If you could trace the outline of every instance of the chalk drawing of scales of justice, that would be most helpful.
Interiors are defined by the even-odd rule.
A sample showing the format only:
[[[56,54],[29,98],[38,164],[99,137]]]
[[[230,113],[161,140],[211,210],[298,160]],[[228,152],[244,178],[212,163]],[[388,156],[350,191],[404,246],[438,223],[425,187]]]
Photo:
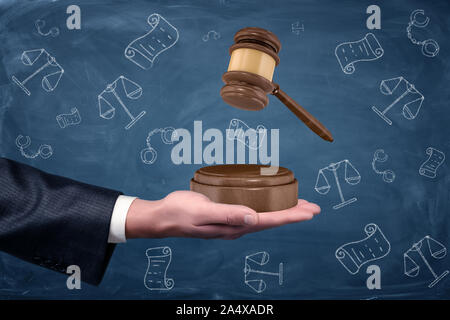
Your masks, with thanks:
[[[340,200],[340,202],[332,207],[336,210],[357,201],[356,196],[346,200],[344,197],[339,176],[342,176],[343,172],[345,182],[350,185],[355,185],[359,183],[361,179],[361,176],[357,169],[353,166],[349,160],[346,159],[335,163],[332,163],[325,167],[319,170],[316,181],[315,188],[316,192],[323,195],[327,194],[330,191],[331,187],[330,183],[327,177],[331,173],[334,178]]]
[[[278,284],[281,286],[283,283],[283,275],[284,265],[281,261],[278,266],[278,272],[271,272],[264,270],[260,268],[268,264],[269,260],[269,253],[265,251],[261,251],[253,254],[247,255],[245,258],[244,276],[244,280],[245,284],[251,288],[257,293],[261,293],[265,290],[267,286],[266,281],[262,278],[273,277],[278,278]]]
[[[447,255],[447,250],[445,246],[441,243],[434,239],[429,236],[426,236],[420,240],[412,245],[404,254],[404,274],[410,277],[414,277],[418,276],[420,269],[419,263],[422,262],[427,268],[433,276],[433,281],[428,285],[429,289],[436,285],[442,279],[449,274],[449,270],[445,270],[442,274],[438,275],[433,269],[430,264],[430,259],[442,259]]]
[[[404,78],[400,76],[400,77],[382,80],[380,84],[380,89],[381,93],[387,96],[392,96],[394,100],[383,110],[378,109],[376,106],[372,106],[372,110],[389,125],[392,125],[392,120],[387,117],[387,112],[397,105],[403,104],[402,113],[404,118],[411,120],[416,118],[420,110],[425,97],[415,88],[415,86]]]
[[[14,74],[12,77],[13,82],[17,85],[29,96],[32,94],[27,87],[28,83],[36,77],[42,74],[41,85],[45,91],[50,92],[56,88],[64,72],[64,70],[54,57],[48,53],[45,49],[33,49],[29,50],[23,51],[21,58],[22,64],[26,66],[34,69],[24,80],[20,80]]]
[[[121,107],[131,120],[124,128],[128,130],[140,119],[146,114],[146,111],[141,111],[136,117],[131,113],[125,102],[125,97],[129,101],[139,99],[143,93],[142,87],[135,82],[121,75],[111,83],[107,85],[106,89],[101,92],[98,96],[99,117],[106,119],[112,119],[115,115],[116,108]]]

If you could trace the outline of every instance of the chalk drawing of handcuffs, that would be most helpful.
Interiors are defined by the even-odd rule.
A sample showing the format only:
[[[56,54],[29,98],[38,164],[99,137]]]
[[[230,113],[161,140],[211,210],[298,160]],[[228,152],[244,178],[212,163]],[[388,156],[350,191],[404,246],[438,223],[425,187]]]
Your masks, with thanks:
[[[413,44],[420,45],[422,46],[422,54],[428,57],[434,57],[439,53],[440,48],[437,42],[433,39],[428,39],[424,41],[420,41],[414,38],[411,32],[412,26],[420,28],[425,28],[428,24],[430,20],[429,17],[425,16],[423,9],[417,9],[412,12],[410,16],[410,21],[407,27],[407,35],[410,40]],[[417,15],[421,15],[426,18],[422,21],[417,19]]]
[[[163,129],[161,128],[152,130],[148,135],[146,139],[146,143],[147,147],[141,150],[140,156],[143,163],[148,164],[152,164],[156,161],[157,157],[157,152],[151,145],[151,137],[156,134],[160,133],[162,142],[165,144],[173,144],[174,139],[177,134],[175,128],[171,127],[167,127]]]
[[[39,148],[37,152],[31,153],[27,153],[25,149],[27,149],[31,144],[31,140],[29,136],[27,136],[19,135],[16,139],[15,144],[16,142],[16,145],[19,149],[24,157],[29,159],[33,159],[39,156],[44,159],[47,159],[52,156],[53,152],[53,150],[51,146],[47,144],[42,144]]]
[[[218,40],[220,37],[220,33],[219,33],[214,30],[212,30],[210,31],[202,37],[202,39],[205,43],[206,42],[211,38],[215,39],[213,40]],[[212,37],[210,37],[210,35],[211,33]]]
[[[383,181],[387,182],[388,183],[392,183],[395,179],[395,173],[391,170],[387,170],[381,171],[376,168],[376,162],[386,162],[388,158],[388,156],[384,151],[383,149],[379,149],[375,151],[372,162],[372,167],[375,172],[383,176]]]
[[[44,20],[41,20],[39,19],[35,21],[35,25],[38,32],[41,36],[47,36],[51,35],[53,37],[57,37],[59,34],[59,28],[57,27],[52,27],[48,32],[44,33],[42,30],[42,28],[44,28],[46,24]]]

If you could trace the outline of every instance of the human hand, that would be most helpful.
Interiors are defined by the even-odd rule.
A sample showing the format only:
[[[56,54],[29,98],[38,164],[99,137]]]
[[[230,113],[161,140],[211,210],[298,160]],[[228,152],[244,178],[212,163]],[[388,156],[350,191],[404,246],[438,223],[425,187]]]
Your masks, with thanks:
[[[209,239],[215,238],[230,239],[236,239],[248,233],[284,225],[312,219],[314,215],[320,213],[320,206],[305,200],[299,200],[297,206],[285,210],[270,212],[257,213],[252,209],[245,206],[215,203],[202,194],[190,191],[176,191],[169,194],[163,199],[155,201],[149,201],[138,199],[134,200],[128,211],[126,222],[126,238],[154,238],[177,237],[187,237]]]

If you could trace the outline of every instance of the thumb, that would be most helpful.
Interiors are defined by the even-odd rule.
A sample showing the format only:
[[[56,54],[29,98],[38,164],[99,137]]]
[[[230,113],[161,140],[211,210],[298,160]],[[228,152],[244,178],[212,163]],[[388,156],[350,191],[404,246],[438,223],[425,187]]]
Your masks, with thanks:
[[[258,224],[259,217],[255,210],[245,206],[239,205],[224,204],[211,202],[208,211],[208,216],[205,220],[206,224],[222,224],[234,226],[249,226]]]

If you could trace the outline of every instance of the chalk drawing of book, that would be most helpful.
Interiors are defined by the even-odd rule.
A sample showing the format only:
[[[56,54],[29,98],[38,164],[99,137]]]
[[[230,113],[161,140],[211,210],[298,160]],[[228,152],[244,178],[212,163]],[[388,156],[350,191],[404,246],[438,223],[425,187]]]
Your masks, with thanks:
[[[239,119],[232,119],[230,122],[229,127],[227,131],[227,139],[232,140],[236,139],[236,140],[245,145],[251,149],[255,150],[259,149],[264,141],[266,135],[267,129],[262,125],[258,125],[255,129],[251,128],[243,121]]]
[[[364,38],[357,41],[351,42],[345,42],[338,45],[335,50],[335,54],[338,61],[343,72],[347,74],[352,74],[355,70],[355,64],[356,62],[377,60],[384,55],[384,51],[374,34],[370,33],[367,33]]]
[[[372,110],[386,122],[392,126],[392,121],[385,115],[389,110],[398,104],[404,105],[403,106],[402,112],[405,119],[412,120],[417,117],[425,97],[416,89],[414,85],[409,82],[401,76],[381,81],[380,86],[380,91],[385,95],[392,96],[394,101],[382,111],[381,111],[373,105]]]
[[[114,118],[116,108],[120,106],[126,113],[131,120],[125,127],[126,130],[130,129],[136,122],[146,114],[145,110],[141,112],[136,116],[132,115],[125,103],[123,99],[126,98],[131,100],[135,100],[141,97],[143,91],[141,86],[121,75],[113,82],[107,85],[106,89],[101,92],[98,96],[99,113],[101,117],[108,120]]]
[[[449,274],[449,270],[445,270],[442,274],[438,275],[432,268],[429,261],[431,259],[441,259],[445,257],[447,253],[446,247],[441,243],[427,235],[416,243],[413,244],[411,248],[407,250],[404,254],[404,274],[410,277],[415,277],[419,274],[420,270],[419,262],[423,262],[432,275],[434,279],[427,287],[431,288],[435,285],[447,275]],[[427,247],[429,249],[424,251]],[[425,244],[425,249],[424,246],[424,242]]]
[[[326,167],[319,170],[316,181],[315,187],[315,191],[323,195],[327,194],[330,190],[331,186],[327,178],[327,174],[332,173],[334,178],[339,196],[341,202],[333,206],[335,210],[357,201],[356,197],[346,200],[343,195],[342,189],[339,178],[339,173],[344,173],[344,178],[345,182],[351,185],[355,185],[359,183],[361,179],[360,175],[356,168],[353,166],[349,160],[345,159],[336,163],[332,163]]]
[[[269,262],[269,255],[266,251],[262,251],[246,256],[245,259],[244,276],[244,280],[245,284],[251,288],[257,293],[261,293],[265,290],[267,286],[265,280],[261,277],[278,277],[278,281],[279,285],[283,285],[283,262],[279,263],[278,272],[270,272],[262,270],[261,271],[261,267],[265,265]]]
[[[19,80],[16,76],[12,76],[12,81],[16,84],[29,96],[32,94],[26,86],[29,81],[39,74],[43,74],[41,81],[41,86],[45,91],[50,92],[56,88],[64,72],[64,70],[59,64],[54,57],[49,54],[45,49],[35,49],[24,51],[21,56],[21,60],[23,64],[29,67],[35,67],[33,71],[23,80]]]
[[[174,284],[174,280],[167,277],[167,270],[171,262],[172,256],[172,251],[168,246],[162,247],[150,248],[146,250],[146,255],[148,259],[148,265],[146,273],[144,280],[144,284],[147,289],[152,290],[169,290],[173,288]]]
[[[369,262],[377,260],[382,258],[389,254],[391,246],[379,227],[373,223],[365,225],[364,232],[366,233],[367,237],[361,240],[348,243],[343,245],[336,250],[335,255],[338,260],[350,274],[355,274],[360,270],[361,266]]]
[[[143,69],[147,69],[151,68],[156,57],[173,46],[178,41],[179,35],[178,30],[163,17],[155,12],[146,19],[151,28],[151,30],[144,35],[132,41],[125,49],[125,57]]]
[[[445,155],[443,152],[436,149],[432,147],[428,147],[426,150],[426,154],[428,155],[428,159],[423,162],[419,170],[419,174],[426,177],[431,178],[435,178],[436,176],[437,169],[441,166],[445,159]]]

